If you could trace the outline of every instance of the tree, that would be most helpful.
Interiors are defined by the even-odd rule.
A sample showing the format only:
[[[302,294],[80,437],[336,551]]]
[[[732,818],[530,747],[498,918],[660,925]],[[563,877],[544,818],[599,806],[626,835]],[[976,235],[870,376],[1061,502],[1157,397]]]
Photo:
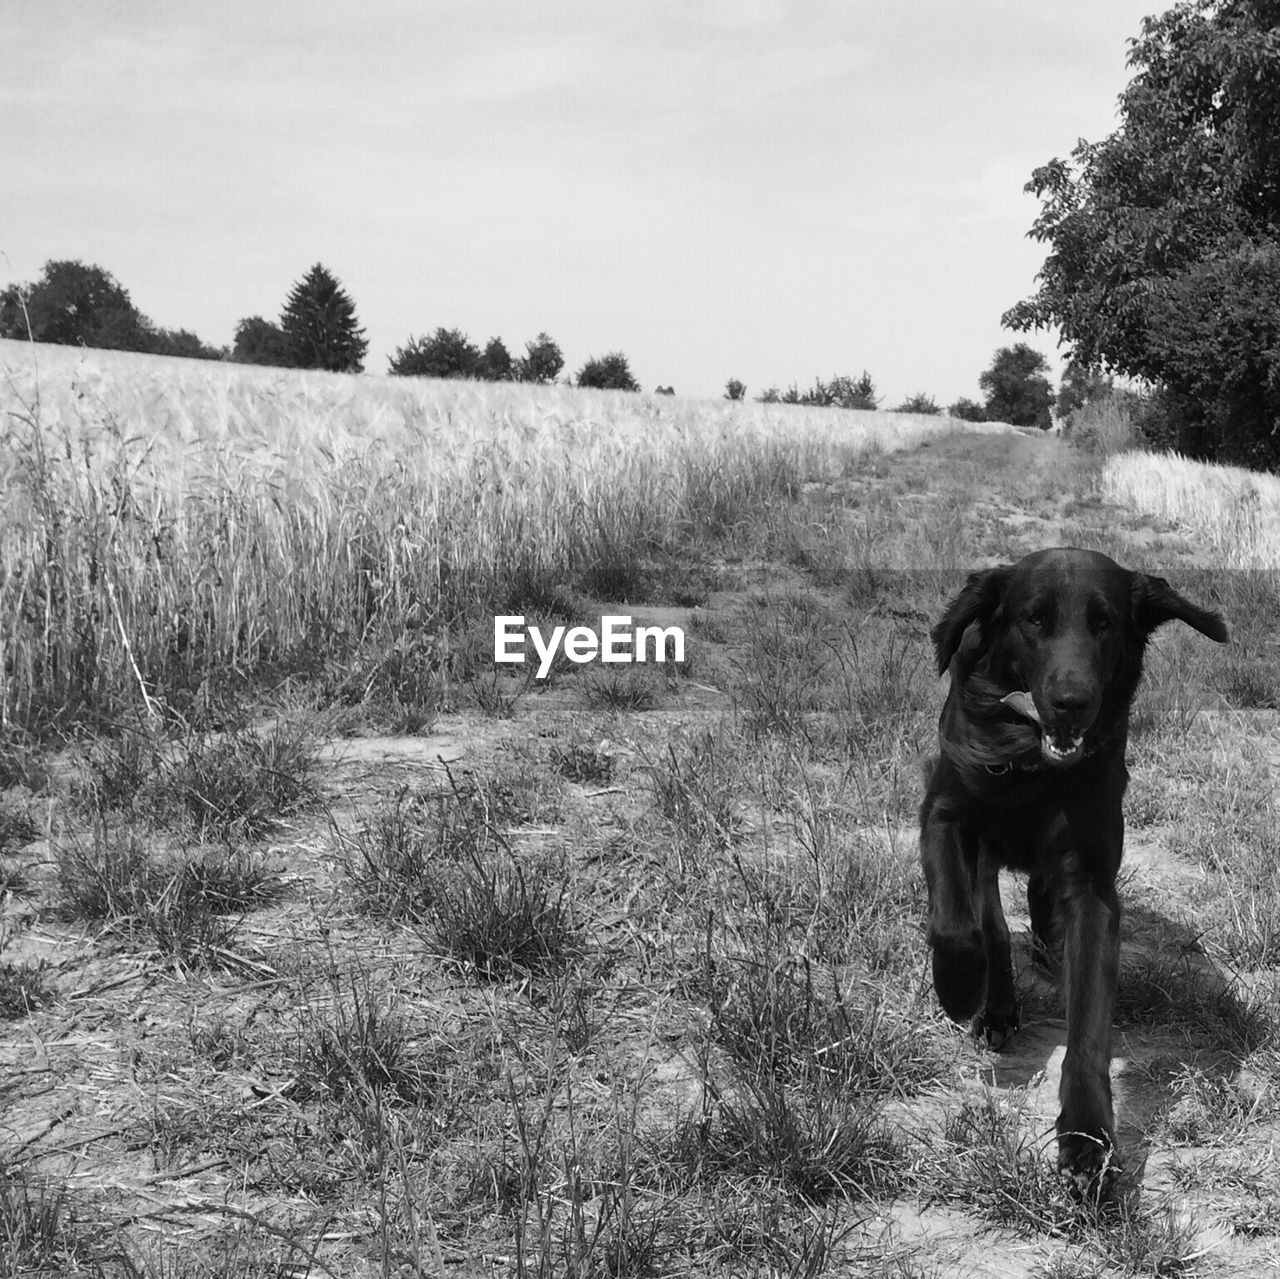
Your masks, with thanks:
[[[150,324],[133,304],[128,293],[111,274],[100,267],[70,260],[47,260],[41,278],[32,285],[10,285],[0,296],[0,336],[52,343],[122,350],[147,351]]]
[[[236,325],[230,358],[233,362],[282,367],[295,367],[293,352],[287,337],[279,326],[258,315],[241,319]]]
[[[564,359],[559,347],[546,332],[540,332],[536,338],[526,344],[526,355],[516,362],[515,374],[519,381],[541,384],[553,383],[564,367]]]
[[[600,359],[590,358],[575,377],[577,387],[639,391],[640,387],[630,370],[626,356],[620,352],[613,352]]]
[[[783,402],[801,403],[815,406],[862,410],[875,409],[879,402],[870,374],[864,370],[860,377],[855,378],[845,375],[834,375],[830,382],[825,383],[816,378],[813,388],[802,395],[797,394],[794,385],[783,398]]]
[[[1072,361],[1065,368],[1058,392],[1056,407],[1058,417],[1064,419],[1087,403],[1113,390],[1114,380],[1099,371]]]
[[[397,349],[390,361],[390,370],[393,374],[442,378],[474,378],[479,376],[482,358],[480,351],[461,330],[450,330],[440,326],[431,336],[418,339],[411,337],[406,345]]]
[[[941,414],[942,410],[932,397],[925,393],[916,393],[908,398],[893,411],[897,412],[936,415]]]
[[[207,345],[193,332],[183,329],[176,330],[156,328],[151,330],[148,335],[148,348],[151,353],[174,357],[214,360],[220,360],[228,357],[229,353],[225,348],[217,348]]]
[[[1194,0],[1145,21],[1128,59],[1135,74],[1120,99],[1120,127],[1099,143],[1080,142],[1067,162],[1056,158],[1035,171],[1027,187],[1042,203],[1030,235],[1050,247],[1035,295],[1006,312],[1005,323],[1018,330],[1055,324],[1076,363],[1119,373],[1164,387],[1165,402],[1179,421],[1178,446],[1199,455],[1266,466],[1280,466],[1280,151],[1275,141],[1280,128],[1280,9],[1275,0]]]
[[[962,397],[949,407],[948,414],[952,417],[965,421],[979,422],[987,420],[986,410],[983,405],[979,404],[972,400]]]
[[[285,335],[296,367],[341,372],[360,372],[368,345],[363,330],[357,323],[354,305],[335,277],[318,262],[292,289],[283,311],[280,326]]]
[[[734,378],[730,378],[727,382],[725,388],[725,398],[732,401],[740,401],[745,398],[746,390],[746,385],[738,379]]]
[[[514,362],[506,346],[498,336],[490,339],[483,353],[479,358],[476,376],[489,381],[507,381],[513,379],[515,372]]]
[[[1048,370],[1048,362],[1043,355],[1024,343],[1020,343],[1010,348],[1000,348],[995,354],[992,366],[980,375],[979,384],[986,396],[985,411],[987,419],[1024,426],[1034,426],[1047,430],[1051,424],[1050,406],[1053,399],[1050,383],[1043,373]]]

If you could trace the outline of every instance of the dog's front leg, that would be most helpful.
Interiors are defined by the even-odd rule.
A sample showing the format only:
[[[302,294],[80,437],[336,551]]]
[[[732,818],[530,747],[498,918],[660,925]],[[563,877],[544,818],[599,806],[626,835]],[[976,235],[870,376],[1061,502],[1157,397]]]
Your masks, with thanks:
[[[1020,1014],[1014,983],[1009,929],[1002,909],[998,877],[1000,861],[984,839],[979,845],[977,869],[977,887],[980,923],[987,955],[987,990],[984,1007],[975,1018],[972,1028],[975,1038],[984,1039],[991,1048],[1000,1051],[1019,1028]]]
[[[943,1009],[954,1019],[962,1022],[975,1016],[986,1002],[988,963],[983,935],[977,879],[979,851],[976,837],[955,823],[928,813],[922,825],[922,860],[929,897],[929,933],[935,989]]]
[[[1103,1169],[1115,1141],[1110,1078],[1111,1038],[1118,978],[1120,909],[1111,868],[1084,867],[1070,859],[1064,881],[1065,910],[1064,969],[1067,1016],[1067,1043],[1060,1089],[1061,1110],[1058,1120],[1059,1166],[1080,1182],[1092,1182]]]

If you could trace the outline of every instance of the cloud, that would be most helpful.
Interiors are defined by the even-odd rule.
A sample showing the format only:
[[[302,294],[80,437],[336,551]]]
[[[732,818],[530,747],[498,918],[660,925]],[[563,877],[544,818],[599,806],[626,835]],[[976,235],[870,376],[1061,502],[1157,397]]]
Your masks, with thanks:
[[[433,86],[432,96],[459,105],[509,102],[523,98],[575,90],[599,78],[603,61],[599,44],[587,38],[577,38],[558,43],[520,43],[504,47],[497,45],[464,55],[445,69]]]

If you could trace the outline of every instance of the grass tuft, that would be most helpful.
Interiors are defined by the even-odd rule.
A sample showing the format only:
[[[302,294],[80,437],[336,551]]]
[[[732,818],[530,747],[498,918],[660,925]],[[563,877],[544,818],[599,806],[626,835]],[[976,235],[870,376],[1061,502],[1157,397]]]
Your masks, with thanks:
[[[177,760],[165,768],[164,789],[166,800],[187,816],[200,839],[231,843],[240,839],[258,840],[284,818],[311,805],[320,798],[315,778],[317,761],[315,741],[308,727],[280,723],[264,734],[241,729],[218,737],[194,736],[187,740]]]

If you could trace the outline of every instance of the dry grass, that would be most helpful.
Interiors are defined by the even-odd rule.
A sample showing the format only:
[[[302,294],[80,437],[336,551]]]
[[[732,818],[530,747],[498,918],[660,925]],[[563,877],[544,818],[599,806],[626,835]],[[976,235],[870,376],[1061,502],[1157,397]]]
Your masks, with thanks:
[[[1102,492],[1107,498],[1187,529],[1197,541],[1211,548],[1218,563],[1224,568],[1275,570],[1280,567],[1280,477],[1254,472],[1237,467],[1194,462],[1175,454],[1124,452],[1109,457],[1102,471]]]
[[[838,471],[857,450],[901,448],[951,427],[949,418],[728,403],[716,405],[631,394],[291,372],[0,342],[0,477],[8,503],[0,537],[0,716],[20,724],[108,715],[140,697],[149,712],[182,709],[226,672],[344,656],[371,642],[421,647],[428,667],[443,666],[450,629],[466,618],[542,600],[579,573],[638,572],[644,558],[692,534],[727,529],[759,506],[795,493],[803,477]]]
[[[931,436],[916,450],[860,449],[829,434],[863,418],[741,406],[171,366],[105,360],[96,393],[120,396],[121,369],[139,375],[112,412],[163,426],[147,455],[85,410],[90,447],[48,469],[74,498],[53,552],[35,539],[53,515],[32,505],[6,551],[36,564],[0,584],[4,624],[36,653],[27,605],[74,566],[68,639],[107,664],[101,687],[83,682],[75,749],[57,752],[14,722],[40,700],[15,667],[0,779],[15,817],[0,832],[0,1049],[7,1115],[0,1151],[0,1272],[172,1279],[503,1274],[614,1278],[662,1275],[1188,1274],[1202,1265],[1204,1212],[1242,1249],[1221,1273],[1257,1274],[1274,1248],[1272,1128],[1280,1051],[1274,983],[1274,804],[1260,803],[1275,714],[1259,701],[1270,581],[1203,579],[1247,643],[1233,668],[1172,627],[1159,639],[1132,744],[1138,865],[1124,885],[1127,942],[1117,1069],[1129,1182],[1118,1206],[1080,1202],[1053,1170],[1050,1061],[1060,993],[1024,972],[1026,1029],[997,1060],[938,1014],[927,977],[914,812],[943,687],[932,673],[927,627],[969,567],[1069,537],[1165,572],[1170,566],[1127,553],[1112,512],[1092,501],[1092,464],[1024,436]],[[617,592],[687,618],[687,669],[604,674],[565,663],[543,685],[494,672],[485,591],[522,589],[532,617],[591,622]],[[521,549],[541,578],[506,579],[483,564],[550,510],[554,519]],[[171,653],[141,599],[184,600],[198,627]],[[130,457],[133,501],[88,518]],[[190,432],[182,477],[158,465],[160,451]],[[275,630],[320,656],[284,661]],[[53,390],[40,408],[44,439],[57,438]],[[462,536],[464,508],[494,522]],[[147,558],[159,511],[169,540]],[[208,550],[191,570],[168,553]],[[207,445],[193,422],[222,424]],[[130,714],[93,723],[114,702]]]

